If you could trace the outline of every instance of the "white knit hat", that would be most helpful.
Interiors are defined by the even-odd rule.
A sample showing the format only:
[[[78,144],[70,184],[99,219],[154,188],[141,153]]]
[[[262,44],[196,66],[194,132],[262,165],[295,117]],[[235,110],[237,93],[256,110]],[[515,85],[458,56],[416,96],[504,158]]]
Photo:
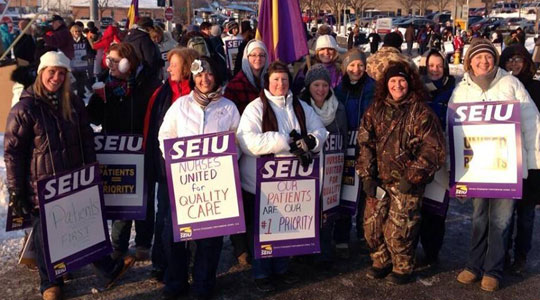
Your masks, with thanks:
[[[43,69],[47,67],[61,67],[66,68],[68,72],[71,72],[70,65],[70,60],[63,52],[59,51],[58,52],[54,51],[50,51],[43,54],[40,58],[40,63],[37,71],[38,73]]]
[[[337,43],[334,37],[330,35],[322,35],[318,37],[316,41],[316,46],[315,50],[317,51],[324,48],[332,48],[337,51],[340,50],[337,48],[339,48]]]

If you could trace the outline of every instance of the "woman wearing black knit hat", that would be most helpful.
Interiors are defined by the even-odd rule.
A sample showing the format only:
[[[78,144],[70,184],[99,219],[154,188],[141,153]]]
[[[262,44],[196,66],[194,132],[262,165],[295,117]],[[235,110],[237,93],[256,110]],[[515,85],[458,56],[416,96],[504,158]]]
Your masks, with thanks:
[[[445,145],[443,131],[435,115],[425,102],[426,96],[417,71],[407,63],[391,63],[384,73],[384,78],[378,81],[374,100],[363,116],[357,138],[360,151],[357,161],[356,170],[363,183],[363,189],[366,194],[366,207],[364,213],[364,230],[366,240],[371,250],[372,266],[366,277],[373,279],[381,279],[392,273],[386,280],[392,284],[404,284],[411,281],[414,264],[415,241],[420,227],[420,208],[425,186],[445,161]]]

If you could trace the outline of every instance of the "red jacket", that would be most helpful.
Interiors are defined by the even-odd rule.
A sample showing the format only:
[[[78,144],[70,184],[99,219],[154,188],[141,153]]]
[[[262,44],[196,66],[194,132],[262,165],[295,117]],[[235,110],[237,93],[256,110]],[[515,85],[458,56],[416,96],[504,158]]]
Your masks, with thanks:
[[[224,97],[229,99],[235,103],[238,109],[240,114],[242,114],[247,105],[252,101],[258,97],[259,97],[260,89],[256,87],[251,84],[246,76],[243,71],[239,71],[235,76],[227,85],[225,90]]]
[[[104,54],[102,60],[102,64],[103,68],[107,68],[106,63],[106,53],[107,53],[110,46],[114,41],[114,43],[118,43],[121,41],[118,36],[119,31],[117,27],[110,25],[106,28],[106,29],[102,36],[102,38],[94,43],[93,43],[92,47],[94,50],[103,49],[104,49]]]
[[[179,83],[172,81],[169,77],[168,81],[172,91],[172,96],[171,101],[172,102],[168,103],[169,108],[175,100],[182,96],[189,94],[191,90],[189,86],[189,80],[184,80]],[[151,114],[156,98],[160,91],[163,86],[162,85],[156,89],[152,95],[148,103],[146,113],[145,113],[143,134],[144,138],[144,144],[145,146],[148,134],[150,120]]]

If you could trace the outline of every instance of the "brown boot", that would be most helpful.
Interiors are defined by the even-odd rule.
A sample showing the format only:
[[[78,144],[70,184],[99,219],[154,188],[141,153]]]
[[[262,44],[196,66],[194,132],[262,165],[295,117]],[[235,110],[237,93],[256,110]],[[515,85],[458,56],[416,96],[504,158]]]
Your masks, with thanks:
[[[481,282],[481,289],[485,291],[491,292],[495,291],[499,289],[499,281],[497,278],[489,276],[490,275],[484,275]]]
[[[128,255],[123,260],[123,267],[106,283],[105,288],[106,289],[110,289],[115,283],[118,279],[122,277],[122,276],[128,269],[132,267],[136,260],[134,256]]]
[[[478,280],[478,276],[468,270],[462,270],[457,277],[457,281],[464,284],[470,284],[475,282]]]
[[[42,297],[43,300],[61,300],[63,299],[62,290],[59,286],[52,286],[44,291]]]

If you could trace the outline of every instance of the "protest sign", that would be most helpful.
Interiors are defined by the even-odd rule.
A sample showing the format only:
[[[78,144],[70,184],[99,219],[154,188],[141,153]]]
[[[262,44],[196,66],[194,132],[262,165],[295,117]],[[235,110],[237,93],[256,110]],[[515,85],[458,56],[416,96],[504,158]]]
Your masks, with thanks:
[[[9,205],[7,209],[6,228],[6,232],[25,229],[28,228],[32,227],[31,218],[30,214],[26,215],[22,217],[15,216],[11,207]]]
[[[328,217],[334,214],[339,206],[339,203],[341,192],[342,179],[344,163],[344,144],[343,135],[339,134],[329,134],[323,150],[324,158],[323,177],[323,181],[321,197],[322,201],[322,210],[326,215]]]
[[[96,134],[94,139],[97,158],[100,164],[100,172],[103,182],[103,187],[105,206],[105,215],[107,219],[120,220],[142,220],[146,218],[146,207],[147,203],[146,186],[144,171],[143,137],[139,135],[108,135]]]
[[[231,72],[234,70],[236,59],[242,59],[242,55],[241,53],[239,58],[238,55],[238,49],[243,40],[241,37],[226,37],[228,38],[224,38],[224,42],[225,52],[227,60],[227,67]]]
[[[319,232],[320,217],[319,208],[319,180],[320,174],[318,157],[307,167],[302,167],[297,157],[286,157],[280,158],[265,157],[257,159],[255,218],[255,242],[254,247],[255,258],[263,258],[320,253]]]
[[[344,208],[344,210],[352,214],[356,212],[357,203],[359,199],[361,186],[360,179],[355,170],[356,160],[357,135],[358,131],[348,131],[348,139],[344,164],[344,169],[342,181],[342,189],[341,193],[340,206]]]
[[[175,242],[200,239],[245,232],[245,225],[238,165],[238,156],[234,132],[221,132],[208,134],[164,140],[166,170],[171,208],[171,215]]]
[[[49,278],[51,281],[61,276],[67,272],[71,272],[108,254],[112,251],[107,225],[104,216],[103,188],[97,163],[82,168],[38,181],[38,193],[45,259]]]
[[[461,103],[450,103],[448,113],[449,137],[451,160],[450,187],[450,195],[454,197],[510,198],[521,198],[522,192],[522,165],[520,115],[520,104],[516,101],[496,101],[491,102]]]

